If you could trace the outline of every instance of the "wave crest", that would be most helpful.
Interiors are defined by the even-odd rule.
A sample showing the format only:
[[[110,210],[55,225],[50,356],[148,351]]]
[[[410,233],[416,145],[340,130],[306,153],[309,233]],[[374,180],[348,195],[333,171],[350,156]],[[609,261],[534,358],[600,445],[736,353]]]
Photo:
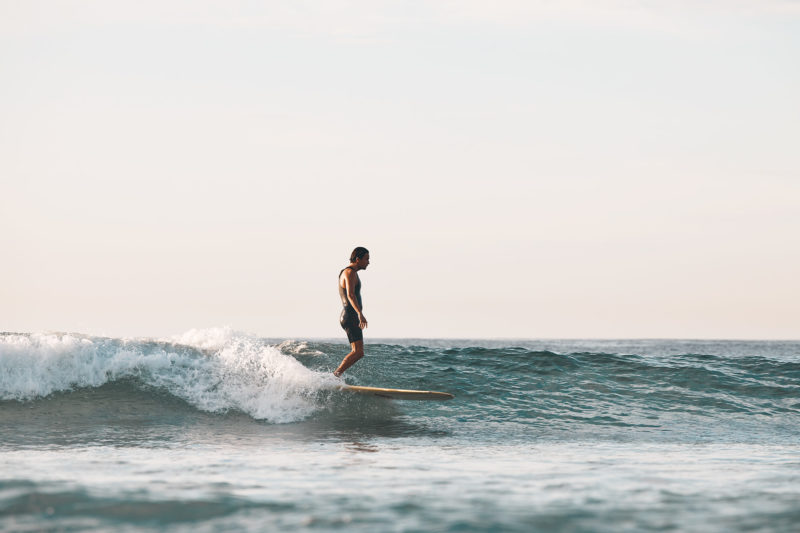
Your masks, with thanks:
[[[305,418],[318,409],[317,395],[336,381],[331,375],[308,369],[291,356],[257,338],[225,328],[214,328],[210,330],[192,330],[169,341],[106,338],[64,333],[0,334],[0,399],[24,401],[47,396],[55,392],[87,387],[93,388],[122,379],[133,379],[138,386],[162,389],[204,411],[223,412],[233,409],[243,411],[254,418],[277,422],[290,422]]]

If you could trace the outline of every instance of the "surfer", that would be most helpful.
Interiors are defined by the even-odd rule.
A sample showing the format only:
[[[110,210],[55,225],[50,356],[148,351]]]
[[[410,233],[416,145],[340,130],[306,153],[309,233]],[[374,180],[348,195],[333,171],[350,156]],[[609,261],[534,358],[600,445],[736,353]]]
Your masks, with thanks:
[[[338,281],[339,293],[343,307],[340,317],[340,325],[345,331],[351,346],[351,351],[346,355],[337,369],[333,372],[336,377],[340,377],[346,370],[363,357],[364,353],[363,346],[363,328],[367,327],[367,320],[362,311],[362,304],[360,291],[361,283],[357,271],[366,269],[370,261],[369,251],[363,247],[356,247],[351,253],[349,265],[340,271]]]

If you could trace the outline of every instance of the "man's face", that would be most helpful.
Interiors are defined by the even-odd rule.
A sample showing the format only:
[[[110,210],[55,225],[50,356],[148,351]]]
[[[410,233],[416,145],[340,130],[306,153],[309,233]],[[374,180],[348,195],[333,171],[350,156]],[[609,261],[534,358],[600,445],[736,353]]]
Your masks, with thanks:
[[[363,256],[362,257],[357,259],[357,266],[361,269],[366,269],[369,264],[370,260],[369,259],[369,253],[368,253]]]

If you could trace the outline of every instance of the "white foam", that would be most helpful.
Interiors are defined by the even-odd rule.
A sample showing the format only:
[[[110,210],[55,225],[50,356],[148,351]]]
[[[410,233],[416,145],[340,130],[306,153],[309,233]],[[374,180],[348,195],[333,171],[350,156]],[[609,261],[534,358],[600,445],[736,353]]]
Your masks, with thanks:
[[[310,348],[306,341],[287,340],[280,343],[277,347],[282,352],[296,355],[315,356],[321,356],[325,355],[323,352]]]
[[[169,340],[176,343],[192,346],[204,350],[217,350],[221,349],[236,336],[248,336],[246,333],[234,331],[230,326],[218,327],[200,329],[192,329],[182,334],[173,336]]]
[[[309,370],[291,356],[255,337],[233,331],[229,328],[214,328],[206,330],[192,330],[173,339],[173,343],[143,339],[111,339],[68,334],[0,335],[0,399],[27,400],[78,387],[96,387],[122,378],[134,378],[142,384],[161,388],[203,410],[217,412],[238,409],[255,418],[276,422],[289,422],[303,419],[318,409],[317,394],[336,383],[332,375]]]

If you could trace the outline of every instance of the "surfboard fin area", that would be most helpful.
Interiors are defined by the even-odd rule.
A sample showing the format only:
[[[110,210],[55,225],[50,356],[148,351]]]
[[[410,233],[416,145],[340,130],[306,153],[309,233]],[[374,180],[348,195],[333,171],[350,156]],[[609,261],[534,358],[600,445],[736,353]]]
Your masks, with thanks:
[[[401,400],[438,401],[454,399],[454,395],[444,392],[433,391],[413,390],[383,388],[363,386],[347,385],[337,387],[341,390],[384,398]]]

